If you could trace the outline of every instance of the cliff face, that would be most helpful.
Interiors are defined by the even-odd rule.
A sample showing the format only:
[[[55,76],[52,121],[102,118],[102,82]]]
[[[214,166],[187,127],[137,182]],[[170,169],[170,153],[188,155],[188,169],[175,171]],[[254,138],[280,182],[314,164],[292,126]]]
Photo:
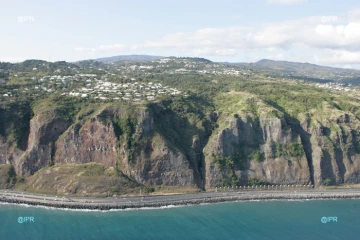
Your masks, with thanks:
[[[101,163],[108,167],[114,167],[117,159],[117,142],[113,127],[111,123],[102,124],[97,117],[93,117],[81,127],[76,124],[73,125],[68,128],[63,135],[61,135],[56,143],[55,159],[55,163],[85,163],[94,162]]]
[[[8,140],[2,136],[0,136],[0,164],[15,164],[15,160],[19,159],[24,153],[24,151],[18,148],[16,142],[12,141],[13,140]]]
[[[153,116],[148,110],[142,109],[137,109],[129,115],[126,109],[114,109],[110,108],[104,110],[87,121],[81,126],[74,124],[60,137],[56,143],[55,163],[75,163],[80,164],[92,162],[100,163],[108,167],[115,167],[132,179],[142,184],[151,185],[182,186],[188,186],[197,187],[193,170],[190,165],[188,159],[177,148],[169,149],[168,145],[162,136],[154,130]]]
[[[228,122],[228,127],[220,131],[212,136],[204,150],[206,158],[206,177],[208,187],[219,187],[225,185],[248,184],[250,179],[255,179],[274,184],[306,184],[310,183],[310,172],[307,160],[303,151],[299,134],[295,133],[290,127],[282,124],[280,119],[272,118],[261,119],[256,122],[234,118]],[[299,146],[299,154],[293,157],[294,153],[283,153],[290,144],[290,147]]]
[[[43,113],[32,118],[30,122],[30,133],[28,139],[27,149],[19,158],[15,160],[16,171],[18,175],[24,176],[28,176],[33,174],[37,171],[43,167],[50,165],[53,161],[55,150],[54,145],[61,133],[65,131],[69,125],[69,123],[62,119],[61,119],[56,111],[48,111]]]
[[[33,117],[30,122],[30,132],[28,136],[27,147],[24,152],[17,147],[15,143],[2,138],[0,163],[12,163],[15,167],[17,175],[27,177],[32,175],[43,167],[62,164],[74,164],[99,163],[107,167],[115,168],[133,181],[145,185],[153,185],[174,186],[198,188],[201,184],[199,182],[198,169],[194,169],[192,163],[193,159],[163,136],[155,125],[153,113],[144,108],[137,108],[131,111],[126,108],[116,108],[110,107],[101,110],[92,116],[72,124],[68,121],[63,120],[56,111],[47,111],[41,112]],[[198,140],[194,138],[194,147],[201,151],[197,145]],[[36,189],[47,183],[38,183]]]
[[[275,118],[261,118],[255,122],[251,120],[244,120],[235,118],[226,121],[227,126],[212,135],[204,151],[206,158],[206,171],[207,187],[239,184],[249,184],[251,179],[276,184],[315,184],[316,186],[326,184],[359,183],[360,167],[359,129],[358,131],[359,122],[355,116],[339,112],[321,123],[316,121],[310,127],[307,119],[301,123],[295,123],[287,125],[283,119]]]
[[[109,180],[117,182],[117,174],[124,177],[118,187],[125,188],[130,181],[133,186],[168,186],[204,189],[224,186],[256,184],[310,184],[321,185],[326,184],[359,183],[360,179],[360,123],[356,116],[340,111],[333,111],[330,117],[320,119],[303,117],[301,121],[288,116],[272,117],[250,112],[241,115],[217,112],[209,112],[205,114],[196,107],[170,105],[160,106],[156,104],[146,107],[138,107],[104,106],[82,117],[78,117],[73,121],[65,120],[57,110],[41,111],[29,121],[29,132],[26,143],[19,147],[21,141],[0,135],[0,163],[12,164],[18,176],[31,177],[31,185],[36,189],[49,185],[41,179],[48,181],[59,171],[65,174],[61,166],[65,166],[69,169],[69,164],[80,164],[97,163],[116,172]],[[74,192],[78,185],[84,191],[97,192],[87,184],[82,184],[85,178],[74,179],[69,188],[62,186],[67,181],[64,176],[58,185],[51,184],[61,192]],[[50,170],[36,174],[41,168],[56,165]]]
[[[318,185],[323,184],[325,179],[330,179],[332,184],[350,183],[359,183],[360,179],[360,170],[359,125],[359,120],[353,115],[341,113],[337,113],[327,121],[323,123],[318,122],[308,129],[310,136],[311,149],[309,149],[313,164],[314,180],[315,184]],[[304,124],[306,129],[306,124]]]
[[[15,103],[10,103],[0,108],[0,164],[10,164],[15,165],[17,160],[22,156],[24,152],[27,148],[27,142],[30,129],[30,120],[32,116],[32,111],[29,102],[13,102]]]
[[[135,153],[133,157],[132,163],[129,163],[127,158],[123,158],[122,165],[123,165],[124,173],[132,177],[137,181],[145,184],[154,185],[177,186],[185,186],[198,187],[194,170],[192,168],[189,161],[184,154],[179,151],[174,149],[170,149],[161,135],[155,134],[153,138],[147,140],[143,146],[146,149],[137,149],[138,153]]]

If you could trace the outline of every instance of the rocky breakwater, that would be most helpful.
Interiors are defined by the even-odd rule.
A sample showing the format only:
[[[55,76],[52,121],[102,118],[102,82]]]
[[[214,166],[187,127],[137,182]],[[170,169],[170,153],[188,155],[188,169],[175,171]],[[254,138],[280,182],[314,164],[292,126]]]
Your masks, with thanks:
[[[167,206],[181,206],[201,204],[225,202],[244,201],[249,201],[260,200],[264,201],[269,200],[287,200],[320,199],[360,199],[360,192],[353,193],[351,192],[333,192],[329,191],[325,192],[316,192],[296,193],[292,192],[282,193],[275,193],[270,191],[268,192],[254,192],[251,194],[245,194],[241,192],[233,193],[229,196],[225,196],[221,197],[215,196],[200,197],[196,199],[178,200],[165,200],[166,196],[164,196],[164,201],[158,200],[155,202],[147,201],[149,202],[119,203],[114,201],[106,203],[91,203],[90,201],[81,203],[77,202],[65,202],[45,201],[41,201],[20,199],[16,199],[8,197],[0,197],[0,202],[3,202],[17,204],[26,204],[34,206],[42,206],[67,209],[81,209],[100,210],[123,209],[137,209],[147,207],[157,208]]]

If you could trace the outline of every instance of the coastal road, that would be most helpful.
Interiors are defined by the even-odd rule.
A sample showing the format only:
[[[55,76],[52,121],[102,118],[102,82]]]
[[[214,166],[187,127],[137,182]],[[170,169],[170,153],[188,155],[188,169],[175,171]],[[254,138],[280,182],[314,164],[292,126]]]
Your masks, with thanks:
[[[296,196],[300,195],[315,196],[319,198],[323,195],[328,195],[330,194],[337,195],[351,194],[360,196],[360,188],[351,188],[349,189],[319,190],[317,189],[297,190],[293,189],[285,190],[238,190],[222,192],[204,192],[188,194],[160,195],[128,196],[116,196],[104,198],[94,197],[83,197],[59,196],[38,194],[9,190],[0,190],[0,198],[2,201],[13,200],[24,202],[35,202],[40,204],[65,204],[69,206],[74,205],[90,206],[93,205],[101,206],[124,205],[148,205],[160,203],[164,203],[169,204],[182,201],[187,202],[195,200],[212,199],[214,200],[222,198],[243,197],[247,199],[256,199],[264,197],[265,198],[271,196]]]

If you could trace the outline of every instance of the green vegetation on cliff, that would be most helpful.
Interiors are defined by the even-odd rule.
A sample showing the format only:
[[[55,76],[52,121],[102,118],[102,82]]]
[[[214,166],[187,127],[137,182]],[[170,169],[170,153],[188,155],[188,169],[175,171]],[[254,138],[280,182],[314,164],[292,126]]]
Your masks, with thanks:
[[[152,103],[148,105],[153,114],[157,129],[172,145],[174,145],[185,153],[189,153],[192,149],[193,137],[196,135],[199,139],[201,144],[203,144],[209,136],[213,127],[210,118],[210,114],[213,109],[212,105],[207,101],[201,98],[193,96],[189,98],[172,99],[168,99],[158,103]]]
[[[0,86],[0,138],[1,163],[19,163],[18,168],[4,170],[0,176],[5,176],[1,181],[2,187],[12,187],[16,180],[13,169],[21,176],[24,164],[36,174],[17,182],[17,186],[34,191],[49,191],[53,188],[65,194],[104,194],[109,191],[115,194],[132,193],[132,189],[146,191],[175,188],[180,186],[186,189],[203,189],[207,186],[261,185],[283,182],[296,183],[335,184],[360,182],[359,173],[360,134],[358,128],[360,121],[360,96],[356,89],[338,90],[339,85],[325,88],[294,78],[285,78],[281,75],[269,74],[243,67],[233,68],[201,59],[184,59],[171,59],[165,65],[155,61],[146,63],[147,67],[139,69],[144,63],[125,62],[112,65],[90,61],[73,64],[63,62],[49,63],[42,61],[27,61],[21,64],[1,64],[0,80],[6,81]],[[60,152],[67,156],[67,162],[84,163],[91,159],[105,165],[61,165],[56,163],[56,154]],[[87,94],[100,93],[100,87],[96,88],[96,83],[108,81],[97,98],[89,98]],[[143,95],[144,101],[122,100],[122,96]],[[33,130],[32,149],[28,148],[31,124]],[[129,83],[127,88],[114,87],[111,83]],[[68,93],[80,89],[82,94],[76,97]],[[65,136],[72,141],[59,142],[58,138]],[[71,81],[65,78],[57,79],[70,73]],[[84,73],[98,74],[91,78]],[[36,171],[49,164],[53,166]],[[167,90],[174,94],[163,94]]]
[[[27,137],[29,133],[30,129],[30,120],[33,116],[33,113],[29,101],[20,101],[18,102],[12,102],[7,104],[0,108],[0,135],[4,137],[8,142],[15,142],[17,147],[20,149],[25,150],[27,146]]]
[[[17,179],[14,167],[12,165],[8,164],[0,164],[0,188],[4,189],[11,188],[14,186],[17,180]]]
[[[285,157],[299,157],[297,158],[304,156],[305,154],[303,147],[303,145],[293,142],[292,143],[284,144],[277,143],[273,143],[273,156],[274,158]]]
[[[260,180],[255,178],[250,178],[248,181],[248,185],[253,186],[268,185],[269,183],[265,181]]]
[[[80,110],[88,105],[89,104],[84,102],[76,99],[64,97],[65,96],[50,95],[52,96],[47,97],[47,98],[35,101],[32,104],[32,109],[36,115],[42,112],[51,111],[56,112],[56,116],[64,120],[72,123],[75,121],[75,117]]]
[[[261,162],[265,159],[265,155],[264,152],[258,151],[256,151],[251,154],[253,155],[251,155],[254,160],[259,163],[260,162]]]

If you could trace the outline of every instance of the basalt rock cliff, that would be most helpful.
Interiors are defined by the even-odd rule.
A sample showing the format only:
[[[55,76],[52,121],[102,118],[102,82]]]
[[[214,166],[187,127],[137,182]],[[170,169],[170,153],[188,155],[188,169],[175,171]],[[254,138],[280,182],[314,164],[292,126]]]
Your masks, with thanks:
[[[131,187],[144,186],[149,187],[164,186],[204,190],[217,187],[254,184],[313,184],[317,186],[325,184],[360,183],[360,169],[359,120],[350,113],[338,110],[332,112],[330,117],[323,120],[308,116],[296,118],[291,117],[284,112],[275,116],[250,112],[239,114],[213,110],[207,111],[195,106],[157,103],[144,106],[104,105],[82,114],[71,120],[63,117],[64,113],[53,109],[30,114],[22,129],[26,136],[21,135],[22,141],[11,137],[11,133],[5,129],[11,119],[4,119],[0,139],[0,163],[12,165],[17,175],[29,189],[46,187],[58,189],[62,193],[76,193],[76,188],[82,188],[82,192],[86,192],[90,184],[81,185],[81,181],[94,177],[91,181],[111,185],[111,181],[102,179],[102,174],[111,170],[111,179],[121,176],[122,182],[112,181],[122,187]],[[96,163],[105,168],[95,174],[81,172],[71,172],[71,165],[77,166]],[[76,175],[80,178],[70,180],[72,184],[66,183],[66,178],[56,184],[60,177],[56,178],[56,171],[62,174]],[[59,170],[62,166],[66,166],[67,171]],[[69,184],[73,187],[66,188],[63,184]],[[45,185],[53,180],[55,184]]]

